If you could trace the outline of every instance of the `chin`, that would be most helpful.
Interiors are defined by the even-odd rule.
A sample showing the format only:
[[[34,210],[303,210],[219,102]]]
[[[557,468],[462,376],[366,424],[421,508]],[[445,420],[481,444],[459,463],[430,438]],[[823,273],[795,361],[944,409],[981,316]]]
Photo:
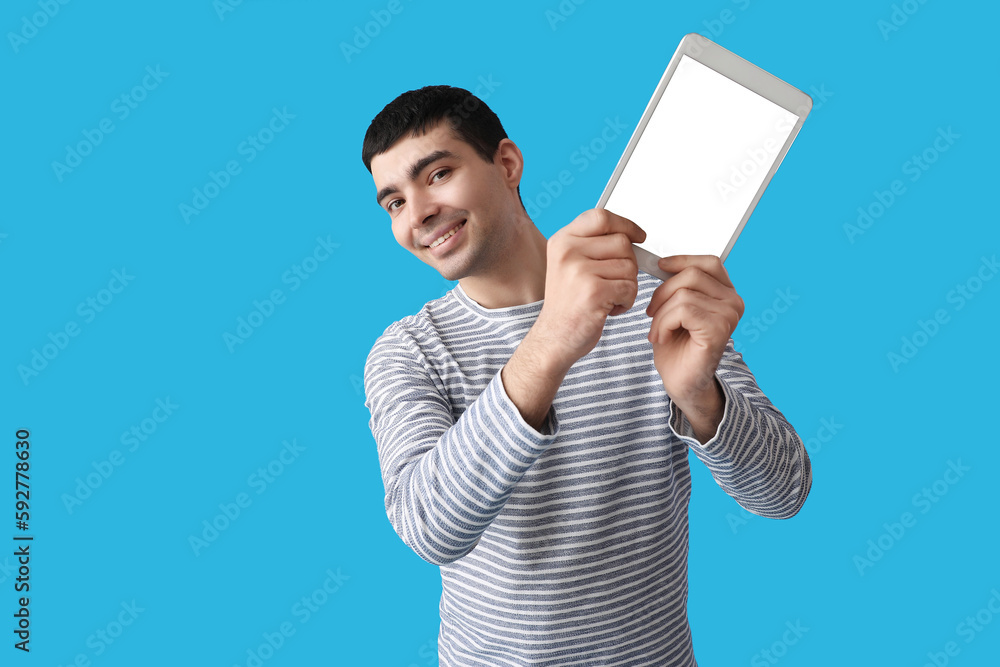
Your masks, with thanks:
[[[465,277],[465,274],[458,272],[452,272],[438,269],[438,273],[444,279],[448,281],[457,281]]]
[[[469,275],[470,271],[468,266],[459,266],[451,262],[447,262],[445,266],[436,266],[432,265],[445,280],[452,281],[456,281],[466,277]]]

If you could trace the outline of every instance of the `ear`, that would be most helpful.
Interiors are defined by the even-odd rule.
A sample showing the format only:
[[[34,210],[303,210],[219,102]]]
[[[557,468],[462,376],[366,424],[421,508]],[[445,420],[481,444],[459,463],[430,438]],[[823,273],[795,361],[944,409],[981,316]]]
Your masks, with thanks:
[[[509,188],[516,190],[520,183],[523,172],[523,157],[519,149],[514,142],[507,138],[505,138],[500,141],[494,161],[502,170],[503,178]]]

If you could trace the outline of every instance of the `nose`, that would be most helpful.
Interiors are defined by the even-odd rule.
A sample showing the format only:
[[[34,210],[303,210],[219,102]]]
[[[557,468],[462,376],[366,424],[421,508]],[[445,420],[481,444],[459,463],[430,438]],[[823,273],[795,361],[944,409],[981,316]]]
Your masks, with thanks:
[[[426,225],[426,223],[439,213],[440,207],[433,197],[423,192],[413,192],[408,199],[407,206],[410,226],[414,229],[419,229]]]

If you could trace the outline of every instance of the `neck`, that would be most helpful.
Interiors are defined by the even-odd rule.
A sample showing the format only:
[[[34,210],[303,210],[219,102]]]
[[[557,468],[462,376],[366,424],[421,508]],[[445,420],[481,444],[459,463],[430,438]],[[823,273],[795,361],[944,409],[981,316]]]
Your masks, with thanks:
[[[498,262],[494,270],[487,274],[471,276],[460,279],[459,283],[468,296],[485,308],[493,309],[523,305],[544,299],[547,240],[523,211],[503,252],[504,261]]]

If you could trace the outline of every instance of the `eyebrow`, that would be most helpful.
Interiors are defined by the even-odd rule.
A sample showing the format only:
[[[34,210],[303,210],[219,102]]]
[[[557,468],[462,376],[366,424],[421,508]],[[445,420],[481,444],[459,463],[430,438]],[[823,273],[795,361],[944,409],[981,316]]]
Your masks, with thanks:
[[[412,164],[409,168],[407,174],[410,181],[416,180],[420,174],[427,166],[440,159],[445,158],[456,158],[458,155],[446,150],[437,150],[421,158]],[[398,186],[391,184],[378,191],[376,201],[378,204],[387,196],[398,191]]]

